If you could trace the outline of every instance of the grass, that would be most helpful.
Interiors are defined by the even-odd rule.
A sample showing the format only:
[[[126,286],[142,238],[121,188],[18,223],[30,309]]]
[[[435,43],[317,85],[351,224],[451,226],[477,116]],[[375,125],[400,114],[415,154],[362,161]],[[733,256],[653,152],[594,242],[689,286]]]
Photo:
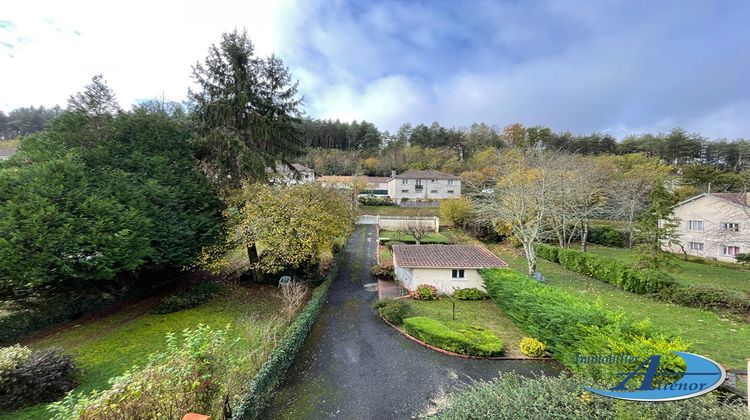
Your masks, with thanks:
[[[424,216],[422,217],[431,216],[439,216],[439,208],[421,208],[411,207],[389,206],[361,206],[361,214],[374,215],[407,216]]]
[[[9,140],[4,140],[0,141],[0,149],[12,148],[16,148],[19,144],[19,140],[17,139],[11,139]]]
[[[603,282],[568,270],[557,264],[539,259],[538,269],[546,278],[550,286],[560,288],[580,297],[599,303],[610,310],[622,312],[633,320],[649,319],[654,326],[666,332],[680,336],[692,344],[692,348],[699,354],[706,356],[733,369],[745,369],[750,347],[750,325],[740,320],[705,310],[685,307],[651,299],[645,296],[633,294]],[[512,267],[512,269],[525,273],[527,269],[527,261],[513,249],[497,244],[484,244]],[[479,243],[477,240],[460,231],[452,230],[449,235],[456,241]]]
[[[219,328],[232,324],[232,334],[241,338],[243,347],[252,347],[255,331],[263,324],[278,322],[280,299],[272,287],[250,289],[230,287],[212,300],[198,307],[163,315],[150,314],[144,303],[136,304],[118,312],[86,324],[75,327],[28,344],[32,348],[39,349],[54,346],[62,347],[65,352],[72,355],[83,373],[77,391],[88,391],[108,388],[108,379],[121,374],[134,365],[142,365],[146,363],[150,354],[163,349],[165,342],[165,335],[170,332],[178,332],[186,328],[193,328],[200,323]],[[0,418],[25,419],[49,418],[44,403],[9,413],[0,414]]]
[[[523,332],[515,325],[493,301],[487,299],[478,301],[470,301],[456,300],[456,317],[455,321],[467,324],[480,326],[489,329],[500,338],[504,345],[504,356],[511,357],[524,357],[519,348],[519,342],[524,336]],[[425,316],[443,322],[452,322],[452,305],[450,299],[444,298],[438,300],[426,301],[407,299],[411,312],[409,316]]]
[[[380,238],[387,238],[392,241],[415,241],[415,237],[411,235],[393,231],[380,231]],[[434,244],[437,243],[446,244],[451,242],[447,237],[440,233],[429,233],[422,239],[422,243],[430,243]]]
[[[711,286],[740,291],[741,292],[750,292],[750,271],[737,268],[733,268],[713,265],[708,262],[702,263],[691,261],[686,261],[677,256],[673,259],[677,269],[669,274],[681,283],[696,286]],[[639,260],[636,251],[630,249],[620,248],[614,248],[599,246],[590,246],[589,251],[601,255],[619,260],[628,263],[634,264]]]
[[[380,248],[380,257],[379,262],[382,266],[383,265],[393,264],[392,251],[386,246],[381,245]]]

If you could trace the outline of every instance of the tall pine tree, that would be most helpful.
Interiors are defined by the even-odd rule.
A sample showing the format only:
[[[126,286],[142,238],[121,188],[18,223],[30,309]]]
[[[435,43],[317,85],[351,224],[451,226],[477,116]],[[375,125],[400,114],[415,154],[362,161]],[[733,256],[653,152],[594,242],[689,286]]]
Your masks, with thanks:
[[[273,167],[276,161],[285,162],[301,154],[304,146],[301,133],[298,127],[301,101],[298,95],[297,84],[280,58],[274,56],[263,58],[256,55],[255,48],[245,30],[223,33],[221,43],[212,45],[204,62],[193,66],[193,78],[200,89],[189,92],[197,130],[198,157],[208,175],[222,186],[230,188],[238,187],[243,179],[265,179],[265,167]]]

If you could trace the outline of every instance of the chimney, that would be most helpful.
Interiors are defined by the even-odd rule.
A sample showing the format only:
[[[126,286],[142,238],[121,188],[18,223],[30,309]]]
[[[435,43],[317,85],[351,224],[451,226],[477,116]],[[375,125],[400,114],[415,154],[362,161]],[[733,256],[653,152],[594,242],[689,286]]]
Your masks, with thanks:
[[[391,178],[395,178],[396,174],[396,173],[395,169],[392,169],[391,172]]]

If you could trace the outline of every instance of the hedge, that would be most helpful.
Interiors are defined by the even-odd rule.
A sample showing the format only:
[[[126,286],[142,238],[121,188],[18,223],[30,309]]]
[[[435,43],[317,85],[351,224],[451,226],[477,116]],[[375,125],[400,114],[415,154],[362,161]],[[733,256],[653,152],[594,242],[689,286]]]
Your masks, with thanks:
[[[426,343],[439,348],[457,353],[476,356],[492,356],[501,355],[503,348],[503,343],[492,331],[476,326],[452,322],[448,324],[426,317],[419,316],[404,319],[404,328],[408,334]]]
[[[622,248],[627,237],[627,232],[619,231],[611,227],[602,225],[593,225],[588,228],[587,237],[587,241],[590,243],[611,247],[618,247]]]
[[[653,329],[646,323],[634,323],[621,314],[612,312],[557,288],[539,283],[525,275],[508,269],[480,270],[490,296],[525,333],[545,343],[554,356],[570,369],[594,378],[612,378],[616,373],[634,369],[638,365],[584,364],[576,362],[576,356],[617,354],[624,353],[644,358],[656,354],[663,354],[662,365],[676,372],[684,368],[682,359],[671,354],[672,350],[683,351],[689,346],[680,339],[667,336]]]
[[[71,356],[63,354],[61,349],[51,348],[31,352],[25,347],[26,354],[10,363],[4,363],[5,367],[0,370],[0,410],[9,410],[40,403],[54,401],[62,397],[77,386],[79,371]],[[17,352],[20,346],[14,346],[3,350]]]
[[[634,268],[616,260],[596,254],[584,252],[572,249],[565,249],[544,244],[537,244],[535,248],[539,257],[559,264],[568,269],[617,286],[627,291],[640,294],[656,293],[675,282],[667,275],[654,270]]]
[[[620,400],[593,395],[583,390],[584,386],[607,388],[610,384],[596,384],[588,379],[565,375],[558,377],[543,376],[530,378],[507,372],[489,382],[477,382],[451,396],[445,407],[432,418],[451,420],[482,419],[663,419],[749,419],[746,408],[739,403],[731,404],[727,401],[723,401],[715,392],[700,397],[677,401],[652,403]]]
[[[345,253],[339,252],[331,271],[324,282],[314,290],[311,298],[297,317],[288,328],[279,342],[250,384],[245,396],[237,405],[233,412],[232,419],[257,419],[270,401],[276,389],[283,380],[288,369],[292,364],[303,345],[310,330],[315,322],[325,300],[329,289],[336,275],[341,257]]]
[[[684,306],[715,310],[721,308],[740,313],[750,312],[750,299],[740,292],[707,286],[692,286],[678,283],[668,275],[654,270],[640,269],[633,267],[611,258],[595,254],[572,249],[565,249],[545,244],[536,244],[535,249],[538,257],[557,263],[570,270],[619,287],[626,291],[641,294],[651,294],[655,298]]]

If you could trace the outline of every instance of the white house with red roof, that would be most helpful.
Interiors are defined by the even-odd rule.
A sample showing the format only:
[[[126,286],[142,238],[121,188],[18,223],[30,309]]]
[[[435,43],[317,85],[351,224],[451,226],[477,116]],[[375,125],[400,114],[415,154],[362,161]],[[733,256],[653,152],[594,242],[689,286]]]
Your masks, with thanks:
[[[428,284],[436,287],[441,294],[453,294],[455,289],[476,288],[485,291],[483,280],[477,271],[481,269],[508,267],[505,263],[482,245],[395,245],[392,247],[394,268],[397,280],[408,290],[414,290],[418,285]]]

